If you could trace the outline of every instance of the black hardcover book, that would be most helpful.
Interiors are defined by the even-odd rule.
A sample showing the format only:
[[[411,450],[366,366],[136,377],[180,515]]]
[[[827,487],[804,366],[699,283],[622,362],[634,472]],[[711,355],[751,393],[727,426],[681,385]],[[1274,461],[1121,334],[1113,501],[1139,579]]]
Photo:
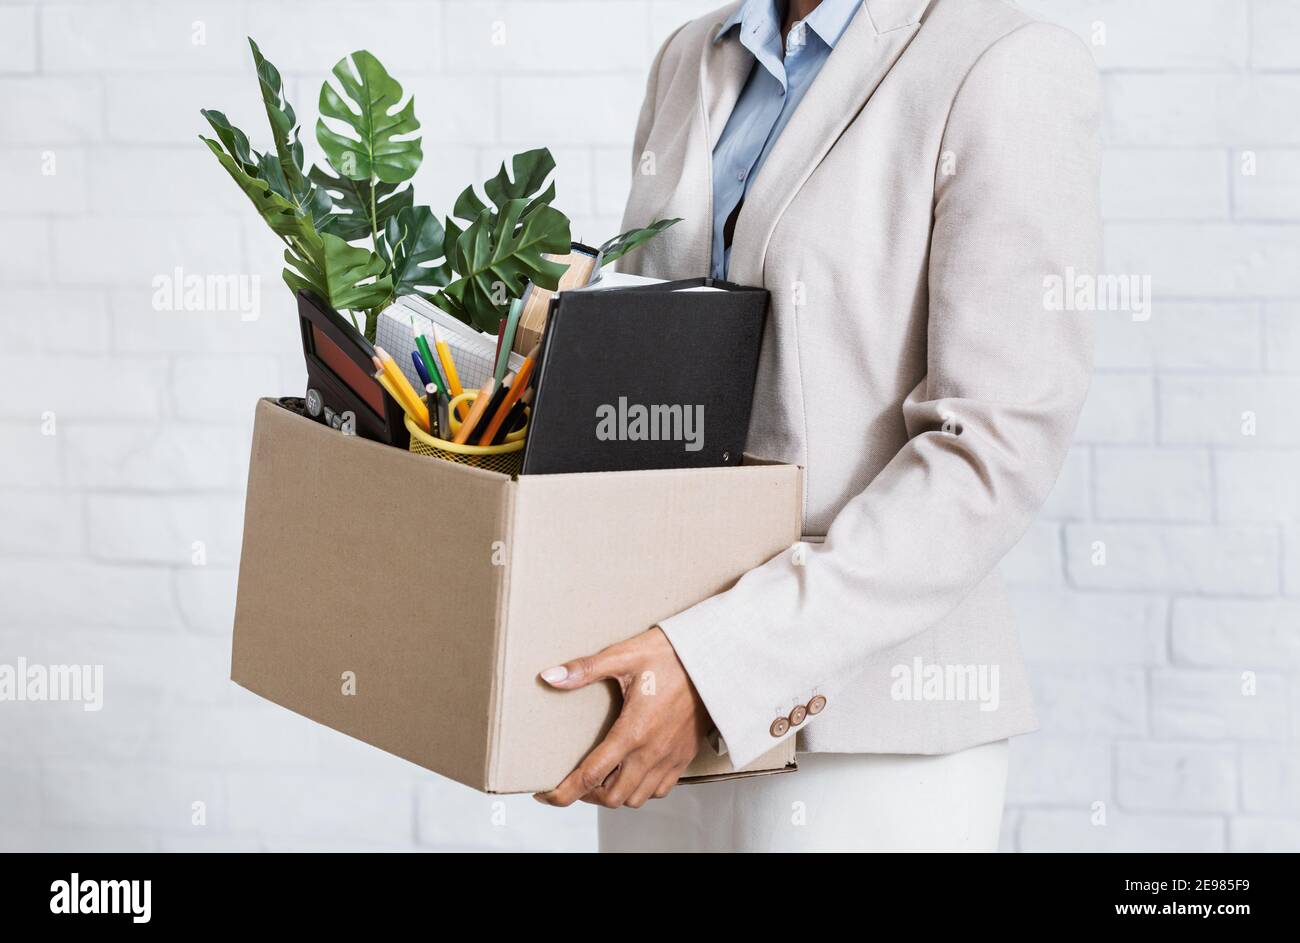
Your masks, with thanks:
[[[702,278],[644,285],[565,291],[552,300],[542,344],[541,360],[521,474],[535,474],[740,465],[745,446],[768,298],[767,290]]]

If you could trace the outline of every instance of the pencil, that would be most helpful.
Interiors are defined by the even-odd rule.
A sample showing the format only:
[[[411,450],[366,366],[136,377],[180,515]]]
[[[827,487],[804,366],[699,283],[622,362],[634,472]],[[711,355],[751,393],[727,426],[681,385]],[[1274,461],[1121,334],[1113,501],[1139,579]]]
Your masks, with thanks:
[[[430,377],[428,382],[433,382],[441,393],[446,393],[447,389],[436,360],[428,342],[427,337],[423,334],[415,334],[415,341]]]
[[[376,355],[371,357],[380,372],[388,381],[385,386],[393,397],[414,420],[423,431],[429,432],[429,419],[426,407],[419,396],[393,360],[382,348],[376,348]]]
[[[479,440],[480,445],[490,445],[510,411],[528,387],[534,367],[538,347],[535,346],[529,353],[515,376],[508,392]]]
[[[508,370],[509,358],[512,351],[523,304],[522,299],[515,299],[508,312],[504,329],[504,338],[499,348],[494,372],[494,376],[499,384],[503,381]]]
[[[421,398],[406,376],[389,353],[381,347],[375,346],[375,353],[380,359],[381,363],[395,385],[400,389],[404,389],[413,401],[419,402]],[[426,363],[426,367],[431,366]]]
[[[503,444],[512,433],[521,429],[526,403],[522,396],[510,410],[504,422],[492,441],[493,446]]]
[[[462,386],[450,347],[443,339],[436,325],[432,325],[432,331],[435,342],[434,346],[441,361],[444,373],[449,389],[449,397],[454,398],[463,392]],[[457,407],[459,416],[465,412],[463,403]]]
[[[476,425],[487,410],[496,388],[496,382],[490,376],[477,395],[469,414],[458,430],[453,440],[456,444],[465,444],[468,440]]]
[[[418,424],[420,423],[420,416],[410,408],[410,404],[404,400],[402,393],[393,384],[381,367],[374,375],[376,379],[391,398],[397,402],[400,408]]]
[[[507,318],[500,318],[498,326],[498,330],[496,344],[493,361],[493,374],[494,378],[496,366],[500,361],[501,351],[505,333],[507,321]]]

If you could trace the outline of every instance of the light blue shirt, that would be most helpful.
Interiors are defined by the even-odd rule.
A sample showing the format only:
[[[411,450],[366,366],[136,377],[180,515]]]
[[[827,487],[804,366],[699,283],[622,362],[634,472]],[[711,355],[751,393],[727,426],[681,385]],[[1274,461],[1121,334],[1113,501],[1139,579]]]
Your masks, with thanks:
[[[793,25],[783,47],[781,39],[782,12],[776,0],[747,0],[721,27],[713,42],[734,41],[728,34],[737,29],[740,41],[757,60],[713,153],[713,234],[710,272],[714,278],[725,278],[731,252],[725,237],[726,222],[742,201],[770,151],[863,0],[823,0],[809,16]]]

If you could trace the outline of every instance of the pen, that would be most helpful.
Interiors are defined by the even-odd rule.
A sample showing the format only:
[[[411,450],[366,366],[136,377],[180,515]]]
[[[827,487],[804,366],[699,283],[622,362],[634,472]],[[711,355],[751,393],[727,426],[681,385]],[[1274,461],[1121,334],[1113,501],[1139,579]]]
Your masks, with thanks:
[[[522,397],[513,404],[506,416],[505,421],[494,437],[491,444],[496,445],[503,444],[510,435],[521,428],[525,409],[527,405],[526,399]]]
[[[438,407],[439,397],[436,385],[431,382],[425,385],[425,402],[430,420],[430,435],[436,438],[442,438],[442,428],[440,420],[440,412]]]
[[[427,384],[432,381],[430,377],[419,352],[415,350],[411,350],[411,356],[415,369],[423,384]]]
[[[513,433],[524,430],[527,423],[527,408],[531,405],[536,390],[536,386],[530,386],[523,394],[512,409],[505,425],[503,433],[499,433],[503,440]]]

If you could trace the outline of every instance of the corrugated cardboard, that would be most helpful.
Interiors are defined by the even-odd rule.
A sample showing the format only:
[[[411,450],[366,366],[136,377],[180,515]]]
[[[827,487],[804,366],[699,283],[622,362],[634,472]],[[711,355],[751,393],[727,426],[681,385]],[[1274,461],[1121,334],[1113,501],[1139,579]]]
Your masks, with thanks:
[[[619,699],[612,682],[568,693],[552,690],[537,679],[538,671],[626,638],[730,585],[739,576],[800,538],[800,469],[783,465],[521,477],[517,480],[346,436],[264,400],[258,403],[249,478],[232,658],[232,680],[280,705],[472,787],[497,794],[552,789],[597,744],[617,714]],[[743,771],[705,745],[687,774],[703,778],[793,769],[793,742],[788,741]]]

